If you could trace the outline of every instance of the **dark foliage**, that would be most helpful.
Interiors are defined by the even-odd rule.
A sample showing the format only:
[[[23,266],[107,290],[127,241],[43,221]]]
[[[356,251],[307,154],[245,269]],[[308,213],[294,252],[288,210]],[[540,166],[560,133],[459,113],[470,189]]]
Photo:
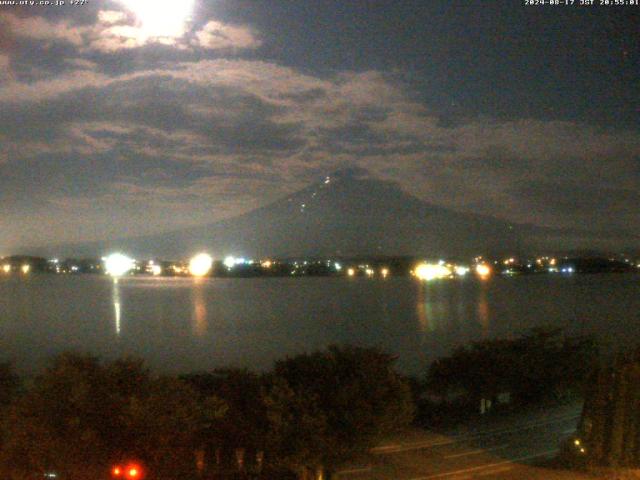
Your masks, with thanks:
[[[271,387],[267,397],[272,431],[282,441],[273,443],[277,450],[293,464],[312,466],[316,463],[327,465],[334,465],[372,446],[380,437],[407,426],[413,418],[414,406],[409,385],[393,369],[394,357],[374,348],[340,347],[333,346],[323,351],[296,356],[276,363]]]
[[[501,339],[476,342],[467,347],[458,348],[451,356],[435,361],[429,368],[426,379],[427,391],[444,402],[449,401],[467,402],[476,406],[481,398],[495,400],[501,394],[509,394],[511,403],[519,406],[560,397],[582,387],[585,378],[597,357],[597,347],[591,338],[564,338],[560,329],[541,328],[533,330],[520,338],[509,340]]]
[[[244,369],[221,369],[208,373],[186,375],[181,378],[190,385],[204,398],[214,395],[225,403],[226,410],[224,415],[216,419],[202,434],[201,442],[207,452],[207,457],[214,459],[214,462],[227,467],[236,460],[234,458],[236,449],[244,449],[248,456],[253,457],[266,449],[266,436],[268,429],[268,420],[263,395],[265,380],[263,375],[259,375]]]
[[[601,366],[593,372],[588,381],[583,411],[579,429],[580,439],[585,450],[583,457],[585,462],[599,466],[640,468],[640,350],[632,353],[621,355],[610,364]]]
[[[196,395],[190,387],[177,379],[153,377],[139,361],[126,359],[104,364],[91,356],[71,354],[64,354],[55,358],[51,367],[35,379],[33,385],[17,398],[8,409],[3,427],[0,452],[0,473],[4,478],[13,479],[31,478],[49,472],[55,472],[63,479],[105,478],[112,464],[123,459],[137,458],[153,468],[153,478],[175,478],[193,464],[194,439],[197,433],[221,413],[223,406],[217,399],[211,398],[206,402],[196,402]]]
[[[10,363],[0,363],[0,410],[4,409],[14,398],[17,393],[20,386],[20,381],[18,376],[14,372]]]
[[[412,418],[413,404],[409,388],[393,369],[394,358],[375,349],[332,347],[325,351],[302,355],[278,362],[271,373],[260,375],[244,370],[222,370],[179,378],[153,376],[140,360],[125,359],[105,363],[89,355],[64,354],[54,358],[52,364],[20,393],[17,389],[17,380],[6,364],[0,367],[0,380],[5,387],[1,401],[3,420],[0,432],[0,476],[9,480],[40,477],[46,472],[54,472],[63,480],[106,479],[112,465],[134,459],[146,467],[148,480],[191,478],[196,472],[199,457],[203,473],[213,478],[234,478],[240,470],[257,478],[286,478],[292,474],[302,478],[311,472],[331,466],[372,445],[380,436],[407,425]]]

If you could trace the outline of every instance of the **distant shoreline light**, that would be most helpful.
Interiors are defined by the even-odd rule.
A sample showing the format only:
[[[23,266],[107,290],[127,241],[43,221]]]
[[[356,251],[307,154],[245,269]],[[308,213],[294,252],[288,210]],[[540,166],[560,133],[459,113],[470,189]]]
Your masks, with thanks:
[[[391,276],[412,276],[421,281],[470,277],[486,280],[494,275],[511,276],[530,274],[564,274],[600,272],[640,272],[640,260],[626,258],[620,259],[583,258],[527,257],[520,259],[511,256],[500,259],[476,257],[469,263],[459,263],[445,259],[433,260],[410,258],[345,258],[332,258],[282,259],[265,257],[261,259],[228,256],[220,258],[216,261],[208,254],[203,252],[196,255],[189,260],[135,259],[119,252],[113,252],[107,256],[100,258],[90,258],[49,259],[38,257],[19,255],[0,258],[0,278],[15,274],[26,276],[35,273],[53,273],[60,274],[101,273],[116,278],[129,275],[170,276],[194,276],[241,277],[258,276],[278,277],[285,276],[333,276],[383,278]]]
[[[451,270],[446,266],[440,263],[436,264],[421,263],[414,269],[414,274],[418,279],[426,281],[435,280],[433,279],[443,278],[451,276]]]
[[[189,265],[189,273],[194,276],[199,277],[205,276],[211,272],[213,265],[213,258],[209,255],[205,253],[200,253],[191,258]]]
[[[113,277],[117,277],[122,276],[126,274],[133,269],[135,262],[133,259],[127,256],[120,253],[115,253],[108,256],[104,259],[105,272]]]

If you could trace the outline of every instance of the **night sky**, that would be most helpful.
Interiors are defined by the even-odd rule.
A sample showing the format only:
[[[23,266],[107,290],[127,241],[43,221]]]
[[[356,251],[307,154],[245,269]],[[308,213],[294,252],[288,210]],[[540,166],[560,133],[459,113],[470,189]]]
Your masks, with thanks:
[[[377,178],[396,181],[407,191],[429,202],[462,211],[492,215],[509,221],[551,227],[624,230],[640,235],[640,84],[639,7],[524,6],[521,2],[423,1],[195,0],[191,9],[187,0],[89,0],[87,5],[65,6],[0,6],[0,256],[32,246],[134,236],[198,225],[247,212],[315,182],[337,169],[360,166]]]

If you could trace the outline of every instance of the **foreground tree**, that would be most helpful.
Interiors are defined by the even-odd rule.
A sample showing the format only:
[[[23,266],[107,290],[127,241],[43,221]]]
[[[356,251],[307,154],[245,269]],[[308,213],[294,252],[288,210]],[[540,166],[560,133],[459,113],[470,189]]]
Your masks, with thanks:
[[[264,396],[269,428],[266,437],[268,458],[271,469],[292,472],[301,480],[310,480],[314,478],[315,471],[322,468],[327,462],[327,452],[330,452],[330,443],[329,427],[326,414],[321,410],[317,398],[306,392],[302,394],[296,391],[283,379],[274,376]]]
[[[64,354],[54,359],[52,366],[36,379],[31,387],[13,402],[7,413],[7,420],[4,424],[0,453],[0,474],[9,479],[29,478],[48,472],[54,472],[66,479],[104,478],[112,464],[123,459],[140,459],[152,473],[148,478],[173,478],[193,469],[193,452],[196,447],[198,432],[223,412],[223,405],[214,399],[202,404],[191,387],[178,380],[153,377],[139,360],[122,360],[102,365],[95,357],[84,355]]]
[[[393,369],[394,357],[374,348],[344,347],[333,346],[324,351],[301,355],[277,362],[266,398],[271,429],[273,456],[284,461],[303,478],[311,471],[334,467],[371,447],[383,437],[407,426],[413,418],[414,408],[409,386]]]
[[[594,371],[587,384],[584,406],[579,428],[580,449],[573,452],[577,454],[583,453],[588,462],[594,465],[617,467],[640,467],[640,351],[633,354],[621,355],[612,365],[602,366]]]
[[[249,463],[255,463],[255,459],[264,451],[268,442],[266,438],[268,430],[266,408],[263,398],[264,376],[242,369],[219,369],[209,373],[186,375],[182,378],[204,397],[214,396],[225,402],[226,413],[211,423],[210,427],[202,432],[201,441],[209,465],[220,463],[238,463],[234,453],[241,450]]]
[[[14,398],[18,391],[20,384],[19,378],[14,372],[11,363],[0,363],[0,413]]]
[[[481,399],[495,400],[501,392],[510,394],[513,403],[522,405],[560,397],[574,390],[580,389],[597,356],[597,348],[592,339],[580,337],[563,337],[560,329],[537,328],[519,338],[510,340],[504,339],[489,340],[473,343],[469,346],[459,348],[450,356],[433,362],[427,373],[426,382],[427,390],[444,401],[457,396],[471,405],[477,405]]]
[[[332,347],[324,351],[296,356],[276,363],[272,372],[260,375],[243,370],[222,370],[179,378],[153,376],[141,361],[128,359],[104,363],[90,355],[62,354],[22,393],[9,401],[0,433],[0,477],[12,480],[37,477],[52,471],[65,480],[104,479],[113,464],[137,459],[147,468],[147,479],[192,478],[197,467],[200,474],[235,473],[262,473],[268,478],[288,478],[292,474],[306,480],[328,467],[333,467],[376,444],[381,437],[404,427],[412,420],[413,402],[409,386],[393,369],[394,358],[376,349],[349,347]]]

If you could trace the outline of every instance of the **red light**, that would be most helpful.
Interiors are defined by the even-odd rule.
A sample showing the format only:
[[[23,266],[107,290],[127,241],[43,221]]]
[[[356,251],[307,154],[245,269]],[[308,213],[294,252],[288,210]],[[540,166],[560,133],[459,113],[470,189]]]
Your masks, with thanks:
[[[126,467],[125,471],[125,475],[128,480],[138,480],[142,478],[143,474],[142,468],[137,464],[130,464]]]
[[[114,466],[112,470],[112,474],[114,477],[118,477],[121,476],[122,472],[122,469],[118,466]]]

